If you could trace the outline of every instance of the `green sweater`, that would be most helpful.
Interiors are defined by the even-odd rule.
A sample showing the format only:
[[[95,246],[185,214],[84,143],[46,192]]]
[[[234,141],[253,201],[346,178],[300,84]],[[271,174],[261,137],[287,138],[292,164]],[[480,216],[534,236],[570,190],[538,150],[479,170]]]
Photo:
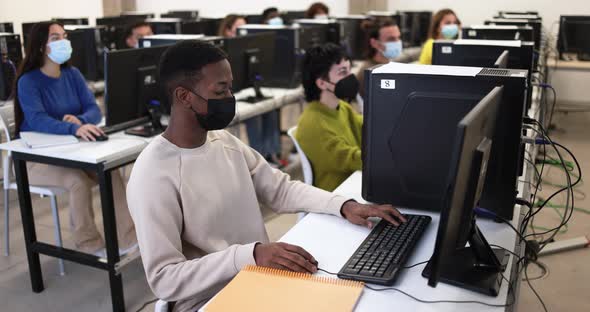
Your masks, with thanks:
[[[295,137],[312,165],[314,177],[313,185],[327,191],[332,191],[336,188],[354,172],[362,169],[361,150],[362,125],[363,121],[362,116],[354,111],[350,104],[340,100],[338,109],[333,110],[317,101],[312,101],[306,108],[300,118]]]

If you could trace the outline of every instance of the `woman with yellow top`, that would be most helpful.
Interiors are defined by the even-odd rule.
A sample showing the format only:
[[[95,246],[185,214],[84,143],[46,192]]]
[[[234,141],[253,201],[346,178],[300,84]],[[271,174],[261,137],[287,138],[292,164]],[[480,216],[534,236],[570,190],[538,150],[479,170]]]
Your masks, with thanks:
[[[419,63],[428,65],[432,64],[432,52],[434,40],[445,39],[454,39],[458,38],[461,23],[454,11],[450,9],[442,9],[433,16],[429,32],[429,38],[424,45],[419,59]]]

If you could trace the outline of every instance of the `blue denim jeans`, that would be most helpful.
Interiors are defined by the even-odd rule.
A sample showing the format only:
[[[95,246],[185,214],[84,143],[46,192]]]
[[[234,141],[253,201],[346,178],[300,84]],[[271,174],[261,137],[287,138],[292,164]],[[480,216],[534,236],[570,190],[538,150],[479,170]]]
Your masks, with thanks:
[[[279,117],[279,111],[275,110],[260,116],[252,118],[245,121],[250,146],[258,152],[264,157],[274,154],[279,154],[281,150],[280,141],[280,132],[278,119]]]

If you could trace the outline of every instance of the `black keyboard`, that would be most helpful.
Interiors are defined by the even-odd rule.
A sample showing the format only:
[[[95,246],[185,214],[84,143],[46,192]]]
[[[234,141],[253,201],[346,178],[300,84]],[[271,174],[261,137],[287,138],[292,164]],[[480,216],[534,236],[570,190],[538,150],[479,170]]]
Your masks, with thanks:
[[[385,220],[381,220],[373,229],[369,235],[354,253],[338,274],[340,278],[357,280],[372,283],[384,285],[392,285],[397,275],[416,244],[420,239],[431,220],[431,217],[422,215],[404,215],[407,221],[399,226],[394,225]]]

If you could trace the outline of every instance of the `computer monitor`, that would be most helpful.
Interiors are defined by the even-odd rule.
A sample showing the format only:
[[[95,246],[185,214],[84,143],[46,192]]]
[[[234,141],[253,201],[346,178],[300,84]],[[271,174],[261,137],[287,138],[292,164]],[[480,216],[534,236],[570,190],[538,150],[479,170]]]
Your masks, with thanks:
[[[14,30],[13,23],[9,22],[2,22],[4,23],[0,23],[0,33],[14,33]]]
[[[128,128],[140,125],[150,121],[149,109],[156,108],[164,112],[170,111],[167,99],[160,97],[161,93],[157,81],[157,70],[160,58],[167,47],[162,45],[157,47],[120,50],[105,52],[105,94],[104,98],[106,114],[106,126],[123,125]],[[152,124],[141,129],[134,129],[133,134],[138,134],[144,136],[153,136],[163,131]]]
[[[162,18],[158,19],[147,19],[146,22],[149,23],[152,28],[153,34],[178,34],[182,33],[182,19],[178,18]]]
[[[221,23],[223,19],[219,18],[200,18],[195,21],[183,21],[181,28],[181,34],[203,34],[207,36],[217,36],[219,29]]]
[[[78,68],[87,81],[101,81],[104,77],[104,46],[102,45],[101,34],[101,29],[105,28],[104,26],[90,27],[92,26],[66,25],[65,28],[72,46],[73,52],[70,60],[71,64]]]
[[[345,44],[342,34],[344,33],[343,24],[334,19],[321,20],[319,19],[298,19],[293,22],[304,27],[311,27],[309,26],[321,27],[325,33],[325,42],[333,43],[337,45],[341,45]]]
[[[298,19],[302,19],[306,18],[306,11],[285,11],[280,13],[281,16],[283,20],[286,25],[290,25],[293,24],[294,20]]]
[[[363,27],[364,22],[368,21],[368,17],[364,15],[349,15],[345,16],[339,16],[334,18],[341,23],[342,27],[341,36],[341,44],[346,50],[348,55],[353,59],[358,60],[366,58],[367,35]]]
[[[485,25],[504,25],[525,26],[529,26],[533,28],[533,37],[535,45],[535,50],[540,51],[541,50],[542,30],[542,24],[541,20],[529,19],[531,20],[523,19],[514,19],[498,18],[493,19],[484,21]]]
[[[514,40],[534,42],[534,35],[533,28],[529,26],[501,25],[473,25],[462,28],[462,39],[470,39],[493,40]]]
[[[403,29],[406,33],[402,33],[402,38],[404,45],[408,47],[416,47],[421,46],[428,38],[428,34],[432,16],[432,11],[399,11],[401,24],[399,29]]]
[[[18,34],[6,33],[0,33],[0,100],[4,101],[10,98],[13,93],[13,87],[16,76],[17,69],[23,58],[20,37]]]
[[[223,37],[212,37],[201,34],[160,34],[156,35],[148,36],[144,37],[139,40],[139,47],[143,48],[148,47],[167,45],[172,45],[179,41],[184,40],[198,40],[211,42],[212,44],[221,48],[223,45]]]
[[[89,25],[89,19],[86,17],[82,18],[55,18],[55,17],[51,19],[54,20],[55,20],[65,25]]]
[[[521,142],[522,124],[525,109],[527,72],[523,70],[390,63],[366,70],[365,75],[366,86],[362,148],[363,168],[362,196],[366,201],[416,209],[439,211],[446,188],[447,178],[456,124],[487,94],[496,86],[504,86],[504,90],[494,140],[502,142],[493,146],[485,185],[479,206],[507,219],[512,219],[517,191],[517,180],[522,150]]]
[[[463,39],[453,41],[439,40],[435,41],[433,48],[432,65],[439,65],[465,66],[486,67],[493,67],[497,59],[505,50],[509,51],[509,55],[507,68],[516,69],[524,69],[528,71],[528,80],[531,81],[531,77],[535,68],[534,47],[532,42],[528,42],[492,40],[478,40]],[[529,83],[527,95],[527,109],[530,107],[532,99],[532,85]]]
[[[196,20],[199,16],[199,11],[197,10],[181,10],[177,11],[170,11],[166,13],[164,13],[160,14],[161,18],[180,18],[183,20]]]
[[[325,40],[325,32],[322,27],[314,26],[301,27],[300,25],[283,26],[265,25],[253,25],[247,24],[240,27],[237,32],[241,35],[268,32],[276,34],[274,50],[274,61],[272,64],[272,74],[270,79],[265,79],[264,86],[282,88],[295,88],[300,86],[302,74],[301,69],[305,51],[310,48],[322,44]]]
[[[154,13],[144,12],[129,11],[125,11],[120,14],[121,17],[128,17],[146,19],[155,18],[155,14]]]
[[[96,25],[101,26],[106,26],[101,31],[101,39],[104,46],[111,50],[127,48],[125,41],[125,32],[129,26],[133,24],[138,22],[145,21],[145,18],[141,16],[135,16],[132,15],[128,16],[115,16],[96,18]]]
[[[260,89],[264,83],[272,74],[272,69],[275,58],[275,46],[276,34],[272,32],[249,34],[232,38],[225,38],[223,42],[223,49],[227,53],[229,61],[231,65],[233,77],[232,89],[235,92],[251,87],[255,88],[255,96],[248,98],[247,102],[255,103],[265,98]]]
[[[590,16],[560,16],[560,25],[558,39],[558,51],[562,59],[565,53],[576,53],[579,60],[590,60],[590,40],[589,36],[590,32]]]
[[[263,19],[262,15],[258,14],[249,14],[244,16],[245,19],[247,24],[263,24]]]
[[[452,155],[449,170],[447,186],[433,255],[422,273],[427,278],[430,286],[435,287],[439,281],[491,296],[497,296],[503,280],[502,272],[505,270],[509,254],[501,249],[492,249],[477,226],[474,212],[485,186],[485,179],[492,147],[503,142],[494,140],[497,115],[502,104],[503,87],[499,86],[492,89],[456,126],[452,147]]]

